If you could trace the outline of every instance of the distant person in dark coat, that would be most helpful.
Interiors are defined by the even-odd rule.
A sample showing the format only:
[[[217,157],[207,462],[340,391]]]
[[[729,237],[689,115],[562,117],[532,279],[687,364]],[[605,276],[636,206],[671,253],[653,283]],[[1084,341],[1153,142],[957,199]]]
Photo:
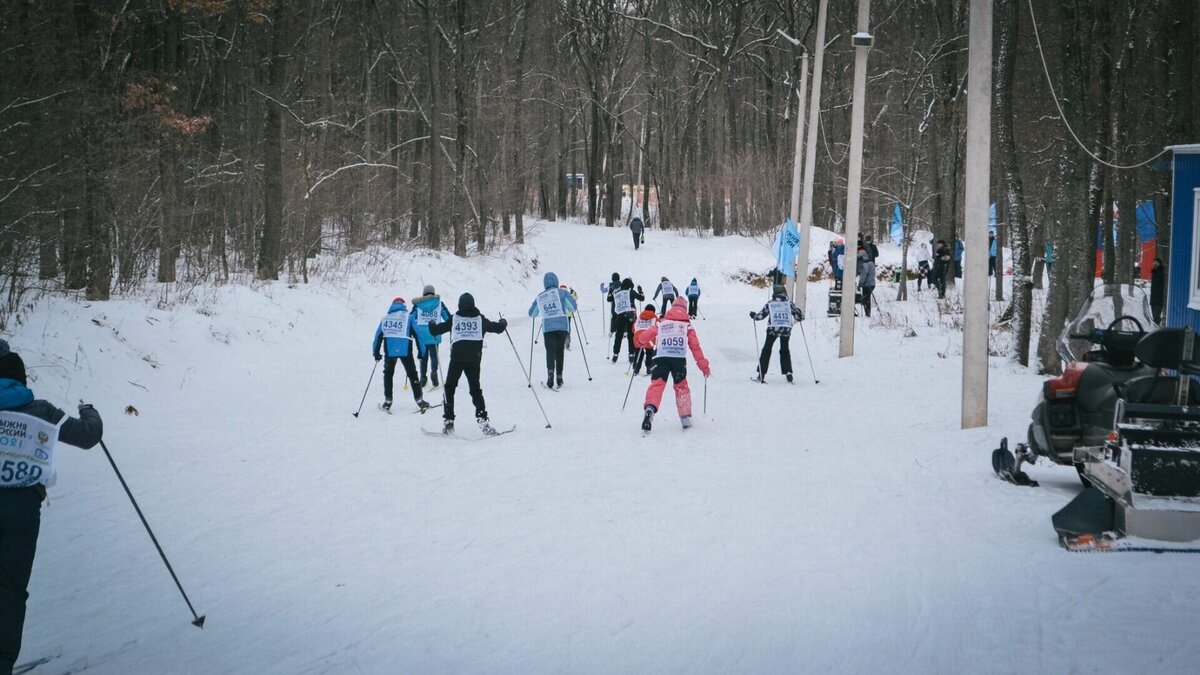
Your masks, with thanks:
[[[1150,303],[1152,311],[1152,317],[1155,323],[1161,325],[1163,316],[1163,311],[1165,303],[1165,270],[1162,259],[1156,257],[1153,263],[1152,270],[1150,274]]]
[[[635,210],[631,215],[628,226],[631,231],[633,238],[635,250],[639,248],[642,241],[644,230],[644,222],[640,210]]]

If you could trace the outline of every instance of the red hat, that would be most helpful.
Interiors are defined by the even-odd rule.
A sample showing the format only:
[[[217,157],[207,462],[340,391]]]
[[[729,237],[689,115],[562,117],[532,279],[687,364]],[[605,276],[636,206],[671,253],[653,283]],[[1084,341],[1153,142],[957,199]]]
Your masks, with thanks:
[[[406,302],[404,298],[402,297],[395,297],[392,302],[395,303],[400,303],[402,304]]]

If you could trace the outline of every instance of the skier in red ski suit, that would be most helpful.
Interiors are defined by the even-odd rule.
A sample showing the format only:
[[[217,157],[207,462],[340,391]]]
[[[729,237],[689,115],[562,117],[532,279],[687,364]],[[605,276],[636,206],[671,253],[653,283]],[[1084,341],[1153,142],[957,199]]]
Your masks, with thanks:
[[[658,324],[639,332],[635,337],[635,347],[646,348],[657,345],[651,377],[644,404],[645,414],[642,425],[643,432],[650,432],[653,415],[658,411],[668,375],[673,377],[677,409],[684,429],[691,425],[691,400],[690,391],[686,378],[686,353],[690,350],[705,378],[710,376],[709,362],[704,356],[694,329],[690,324],[686,300],[677,297]]]

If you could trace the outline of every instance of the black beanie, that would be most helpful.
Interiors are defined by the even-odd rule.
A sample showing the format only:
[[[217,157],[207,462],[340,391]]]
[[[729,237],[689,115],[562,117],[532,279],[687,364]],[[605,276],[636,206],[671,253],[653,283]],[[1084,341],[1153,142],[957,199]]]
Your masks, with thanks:
[[[22,359],[17,353],[10,351],[8,344],[4,340],[0,340],[0,379],[10,379],[18,381],[21,385],[27,385],[27,380],[25,366]]]
[[[473,296],[469,293],[464,293],[460,295],[458,302],[458,308],[460,311],[468,309],[475,309],[475,302]]]

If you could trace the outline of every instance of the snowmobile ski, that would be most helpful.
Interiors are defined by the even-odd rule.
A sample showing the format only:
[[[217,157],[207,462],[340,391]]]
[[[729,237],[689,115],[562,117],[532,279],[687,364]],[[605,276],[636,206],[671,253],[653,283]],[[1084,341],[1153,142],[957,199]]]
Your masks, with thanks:
[[[15,665],[12,671],[13,675],[18,675],[29,672],[40,666],[48,663],[61,657],[61,653],[50,655],[26,662]]]
[[[1006,481],[1019,486],[1038,487],[1039,483],[1031,478],[1023,471],[1018,470],[1016,459],[1013,454],[1008,448],[1007,438],[1003,438],[999,447],[992,452],[992,465],[997,476]]]
[[[1133,552],[1168,553],[1188,553],[1195,554],[1200,553],[1200,543],[1176,545],[1171,545],[1164,543],[1160,545],[1144,540],[1131,540],[1118,537],[1111,533],[1105,533],[1098,536],[1089,534],[1069,535],[1059,535],[1060,544],[1069,552],[1084,553]]]

